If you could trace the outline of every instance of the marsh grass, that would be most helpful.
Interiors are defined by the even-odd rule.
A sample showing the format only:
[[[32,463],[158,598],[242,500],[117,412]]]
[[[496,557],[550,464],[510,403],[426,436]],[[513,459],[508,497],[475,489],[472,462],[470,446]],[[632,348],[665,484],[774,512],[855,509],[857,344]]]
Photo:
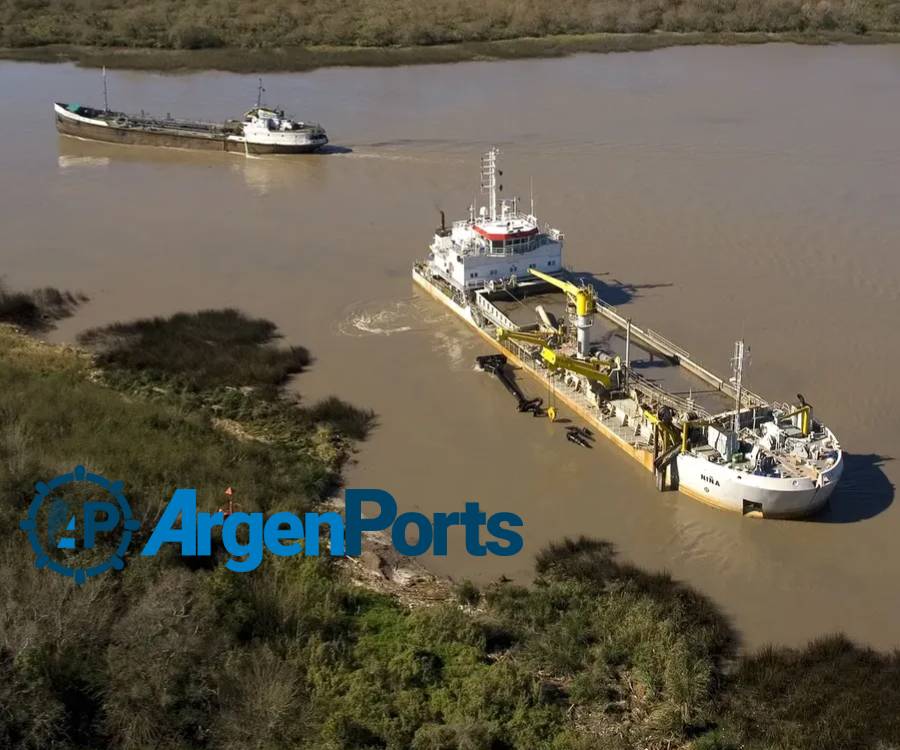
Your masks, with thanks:
[[[543,57],[558,57],[586,52],[601,53],[654,50],[673,46],[761,44],[768,42],[807,44],[890,44],[900,42],[900,31],[868,31],[864,34],[844,31],[807,30],[800,32],[658,31],[634,33],[579,33],[505,39],[402,46],[327,45],[260,47],[227,47],[196,49],[180,49],[114,46],[88,46],[81,44],[45,44],[33,46],[0,47],[0,59],[45,62],[76,62],[81,66],[160,71],[196,70],[220,70],[240,72],[304,71],[329,66],[397,66],[419,64],[451,63],[475,60],[507,60]]]
[[[269,454],[297,455],[297,460],[306,465],[302,487],[313,496],[321,497],[336,489],[341,466],[352,450],[353,441],[364,440],[376,422],[373,412],[359,409],[333,396],[307,406],[283,388],[288,379],[310,363],[310,355],[305,348],[279,346],[277,328],[269,321],[252,318],[234,309],[203,311],[116,324],[86,331],[78,339],[93,351],[104,380],[118,390],[170,404],[216,421],[220,427],[243,439],[264,444]]]
[[[233,308],[177,314],[168,318],[150,318],[88,330],[79,336],[79,342],[96,353],[97,363],[103,369],[115,372],[129,372],[194,391],[226,386],[264,389],[268,392],[284,384],[290,375],[301,372],[310,361],[309,353],[303,347],[278,347],[274,345],[277,335],[275,324],[268,321],[249,317]]]
[[[900,733],[900,653],[883,654],[858,646],[842,636],[831,636],[816,640],[803,649],[768,647],[743,659],[732,679],[733,690],[728,695],[727,723],[737,730],[735,734],[755,738],[751,746],[776,750],[815,750],[822,748],[849,750],[897,746]]]
[[[827,3],[808,3],[803,0],[734,0],[730,2],[706,2],[702,0],[489,0],[348,0],[339,4],[318,0],[305,0],[299,3],[288,0],[199,0],[108,3],[103,0],[0,0],[0,44],[11,48],[55,44],[158,49],[208,50],[219,48],[265,49],[318,46],[385,48],[485,42],[579,34],[726,33],[849,33],[861,35],[874,31],[900,31],[900,11],[895,4],[878,0],[833,0]]]
[[[151,559],[132,554],[124,572],[89,580],[84,587],[34,568],[31,550],[17,529],[36,482],[80,462],[124,483],[143,526],[135,550],[175,487],[197,486],[201,508],[213,509],[224,500],[220,491],[231,484],[243,510],[310,510],[322,498],[320,478],[336,475],[341,453],[328,453],[312,434],[345,441],[339,425],[360,426],[350,408],[334,399],[309,409],[272,394],[273,369],[246,388],[219,385],[214,370],[178,391],[171,386],[183,373],[160,367],[142,381],[127,338],[102,337],[107,355],[126,342],[99,382],[93,364],[76,351],[38,343],[0,325],[0,708],[0,746],[11,750],[175,747],[191,750],[264,748],[344,750],[684,750],[791,749],[840,750],[895,746],[900,740],[900,661],[832,637],[799,650],[771,648],[741,657],[729,624],[708,600],[666,575],[647,573],[620,561],[609,543],[587,538],[564,540],[538,554],[536,582],[527,587],[500,582],[486,588],[476,614],[452,601],[413,611],[351,583],[331,558],[266,558],[257,570],[242,575],[226,571],[220,549],[206,565],[191,565],[169,550]],[[271,345],[274,329],[255,324],[223,346]],[[215,337],[223,332],[180,322],[170,330]],[[222,429],[223,413],[266,439]],[[460,598],[474,602],[478,589],[463,585]],[[165,338],[155,322],[151,343]],[[192,355],[176,360],[194,367]]]
[[[84,296],[62,291],[49,287],[23,292],[8,291],[0,281],[0,322],[16,325],[30,332],[41,332],[49,330],[56,322],[72,315],[76,308],[88,299]]]

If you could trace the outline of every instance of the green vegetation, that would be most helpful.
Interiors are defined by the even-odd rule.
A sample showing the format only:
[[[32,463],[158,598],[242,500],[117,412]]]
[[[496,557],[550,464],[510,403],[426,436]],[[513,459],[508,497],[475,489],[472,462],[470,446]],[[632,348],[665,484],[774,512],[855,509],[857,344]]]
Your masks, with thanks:
[[[476,585],[470,579],[465,579],[454,588],[454,593],[458,602],[462,605],[475,606],[481,601],[481,593]]]
[[[128,324],[115,324],[86,332],[79,337],[81,343],[98,350],[97,363],[102,369],[118,373],[140,373],[146,377],[196,391],[224,386],[270,388],[282,385],[290,375],[300,372],[310,361],[308,352],[300,346],[282,350],[273,345],[276,328],[271,322],[247,317],[232,309],[177,314],[169,319],[156,318],[139,320]]]
[[[0,0],[0,44],[4,56],[25,59],[78,59],[84,63],[153,68],[299,69],[336,64],[383,65],[499,57],[549,56],[584,51],[652,48],[677,44],[756,42],[777,39],[817,42],[849,40],[895,41],[900,28],[900,3],[895,0],[659,0],[489,0],[421,0],[414,2],[351,0],[335,3],[322,0],[156,0],[152,2],[96,0]]]
[[[32,332],[46,331],[57,321],[70,316],[78,305],[86,301],[86,297],[57,290],[49,287],[28,292],[9,292],[0,282],[0,323],[10,323]]]
[[[549,0],[421,0],[414,2],[351,0],[344,2],[273,0],[170,0],[111,2],[107,0],[1,0],[0,5],[0,43],[9,47],[57,44],[186,49],[225,47],[264,48],[327,45],[377,47],[426,45],[592,33],[647,33],[657,31],[680,33],[841,31],[861,34],[871,31],[900,31],[900,4],[888,0],[836,0],[814,3],[799,0],[584,0],[553,2]]]
[[[211,311],[94,330],[83,337],[98,354],[39,343],[0,325],[0,671],[0,747],[18,750],[100,748],[399,750],[767,749],[850,750],[900,744],[900,657],[862,650],[837,637],[798,650],[772,649],[742,657],[727,622],[705,598],[664,575],[648,574],[618,561],[610,544],[586,539],[563,541],[538,555],[534,585],[457,586],[455,601],[411,610],[352,582],[352,567],[330,558],[267,558],[256,572],[228,573],[218,548],[210,559],[186,560],[169,553],[146,559],[132,554],[124,571],[91,579],[82,587],[33,567],[32,553],[18,527],[33,493],[33,483],[80,462],[124,483],[138,517],[155,519],[176,486],[196,486],[201,507],[216,508],[225,485],[232,485],[242,510],[302,512],[316,506],[331,489],[352,446],[372,426],[372,416],[333,398],[307,407],[275,386],[309,359],[304,350],[275,348],[272,325],[229,311]],[[204,342],[218,350],[214,357],[197,357]],[[132,549],[138,548],[149,532],[146,522]]]

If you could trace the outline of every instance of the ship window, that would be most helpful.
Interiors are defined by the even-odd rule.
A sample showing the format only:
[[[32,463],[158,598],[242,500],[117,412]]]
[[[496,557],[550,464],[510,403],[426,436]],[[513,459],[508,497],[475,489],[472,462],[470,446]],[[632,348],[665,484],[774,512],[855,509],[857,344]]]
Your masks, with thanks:
[[[470,274],[470,278],[477,278],[478,276],[478,272],[471,272]]]
[[[530,264],[529,263],[529,268],[535,268],[536,266],[536,264],[532,264],[534,263]]]
[[[549,260],[548,262],[548,266],[552,266],[555,265],[555,261],[553,260]]]
[[[496,276],[498,273],[499,272],[495,269],[493,269],[489,271],[491,276]]]
[[[517,267],[515,266],[510,266],[510,270],[511,272],[515,272],[517,271]]]

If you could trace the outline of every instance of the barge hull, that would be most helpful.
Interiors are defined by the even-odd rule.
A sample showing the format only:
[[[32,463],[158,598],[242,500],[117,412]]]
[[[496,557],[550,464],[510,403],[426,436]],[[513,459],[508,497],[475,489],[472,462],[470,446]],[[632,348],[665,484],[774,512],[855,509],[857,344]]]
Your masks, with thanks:
[[[61,117],[56,115],[56,125],[59,133],[85,139],[109,143],[240,153],[255,155],[274,154],[308,153],[316,151],[324,145],[315,143],[296,145],[246,143],[243,139],[231,136],[224,133],[208,134],[199,132],[195,134],[185,131],[175,133],[109,126],[101,126]]]
[[[754,484],[736,483],[723,472],[718,476],[717,467],[709,462],[702,462],[694,456],[682,454],[677,457],[672,467],[677,478],[677,489],[687,496],[716,508],[741,513],[746,516],[787,519],[807,517],[824,507],[837,484],[844,467],[840,461],[826,475],[826,482],[820,485],[807,480],[802,486],[795,481],[792,487],[767,487],[765,483],[779,481],[753,477]],[[469,310],[448,297],[415,267],[411,273],[415,283],[461,318],[514,365],[527,372],[545,387],[553,388],[555,396],[617,447],[637,461],[650,472],[654,472],[654,458],[652,452],[627,440],[589,407],[553,383],[476,323]]]

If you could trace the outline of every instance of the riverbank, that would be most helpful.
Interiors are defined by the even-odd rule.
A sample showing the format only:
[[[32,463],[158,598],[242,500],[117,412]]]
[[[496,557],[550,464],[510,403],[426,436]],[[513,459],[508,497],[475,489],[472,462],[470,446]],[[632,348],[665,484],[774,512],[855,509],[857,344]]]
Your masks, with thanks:
[[[253,48],[158,49],[135,47],[104,47],[60,44],[19,47],[0,47],[0,59],[46,63],[73,62],[82,67],[161,71],[219,70],[233,72],[296,72],[336,66],[382,67],[474,61],[561,57],[581,53],[605,53],[646,51],[677,46],[715,45],[747,45],[771,43],[788,43],[812,45],[845,44],[894,44],[900,42],[900,32],[871,32],[863,34],[818,31],[777,33],[757,32],[740,33],[726,32],[715,33],[699,32],[606,33],[522,38],[518,39],[431,45],[379,47],[353,46],[308,46]]]
[[[89,580],[82,588],[35,567],[18,525],[37,479],[81,461],[123,481],[136,516],[154,519],[174,486],[197,486],[204,507],[220,502],[218,487],[232,484],[241,510],[321,509],[338,471],[370,416],[332,399],[326,407],[288,403],[272,387],[310,361],[305,349],[273,347],[274,326],[224,310],[96,328],[80,340],[95,351],[43,343],[0,324],[0,620],[0,658],[8,677],[0,687],[0,743],[5,747],[161,746],[242,748],[265,736],[268,747],[365,748],[448,750],[467,748],[665,750],[846,750],[900,742],[900,657],[858,647],[837,635],[800,650],[773,648],[739,656],[737,638],[715,604],[664,574],[648,573],[619,561],[607,542],[582,538],[552,545],[537,556],[535,584],[526,588],[499,581],[483,590],[441,582],[376,539],[358,561],[271,557],[249,574],[228,573],[217,544],[208,559],[130,555],[124,571]],[[135,533],[138,548],[150,531],[145,527]]]

